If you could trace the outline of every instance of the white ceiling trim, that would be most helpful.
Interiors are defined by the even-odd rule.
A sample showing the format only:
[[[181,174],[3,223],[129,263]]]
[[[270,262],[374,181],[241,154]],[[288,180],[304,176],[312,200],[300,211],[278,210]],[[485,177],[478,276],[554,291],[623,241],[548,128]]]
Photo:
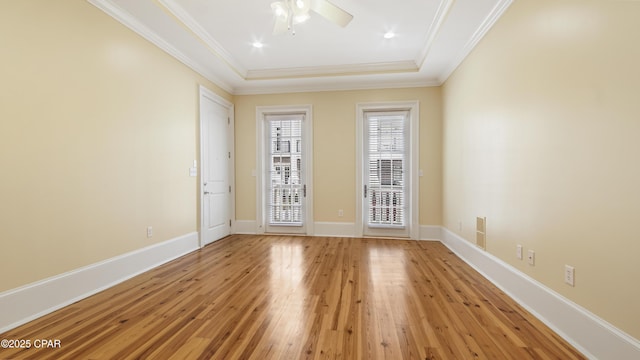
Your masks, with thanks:
[[[154,3],[170,15],[180,25],[208,48],[210,52],[211,52],[225,62],[227,66],[244,79],[247,75],[247,70],[195,20],[178,4],[172,0],[157,0],[152,3]]]
[[[200,65],[189,57],[171,45],[153,31],[141,23],[127,12],[109,0],[87,0],[87,1],[142,37],[181,62],[199,74],[229,93],[233,93],[233,88],[224,81],[219,78],[205,67]]]
[[[281,69],[247,70],[180,6],[176,0],[153,0],[154,4],[173,21],[204,46],[208,52],[222,61],[220,65],[228,67],[237,76],[241,83],[232,84],[220,78],[214,69],[179,50],[118,5],[114,0],[86,0],[101,10],[224,90],[233,95],[300,92],[330,91],[390,88],[440,86],[446,81],[511,4],[514,0],[499,0],[466,42],[465,45],[436,79],[420,78],[408,78],[410,74],[421,73],[432,48],[437,41],[439,32],[443,29],[458,0],[440,0],[437,10],[426,34],[425,41],[415,60],[380,63],[354,64],[331,66],[304,67]],[[401,77],[394,79],[393,74],[397,74]],[[311,81],[312,77],[319,81]]]
[[[471,52],[479,42],[493,26],[513,2],[515,0],[499,0],[488,15],[467,42],[461,52],[456,57],[454,61],[452,61],[451,66],[446,69],[439,78],[440,84],[443,84],[451,75]]]
[[[421,50],[416,61],[417,66],[421,69],[425,61],[430,49],[447,17],[455,1],[456,0],[441,0],[438,9],[430,26],[427,32],[427,38],[424,45]]]
[[[281,69],[246,69],[195,20],[174,0],[157,0],[153,2],[173,17],[175,21],[209,49],[212,53],[224,61],[226,65],[244,80],[265,79],[279,79],[309,77],[327,77],[360,74],[383,74],[395,72],[419,72],[430,48],[447,16],[451,7],[455,0],[441,0],[438,10],[427,32],[427,40],[419,54],[418,61],[402,61],[387,63],[356,64],[337,66],[304,67]]]
[[[273,79],[311,77],[339,76],[354,75],[379,74],[403,72],[415,72],[420,71],[414,61],[400,61],[396,62],[363,64],[331,66],[305,67],[281,69],[249,70],[245,80]]]
[[[381,89],[411,88],[426,87],[436,87],[442,84],[436,81],[419,81],[380,81],[374,82],[360,81],[351,81],[347,83],[315,84],[310,84],[290,85],[275,87],[259,87],[252,85],[236,88],[234,95],[248,95],[273,94],[311,92],[336,91],[366,90]]]

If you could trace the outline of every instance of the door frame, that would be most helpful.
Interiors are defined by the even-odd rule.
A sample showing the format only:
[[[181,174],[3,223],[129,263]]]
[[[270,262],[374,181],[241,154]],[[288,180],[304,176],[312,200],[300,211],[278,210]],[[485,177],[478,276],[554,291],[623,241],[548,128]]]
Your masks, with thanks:
[[[265,197],[266,181],[265,172],[268,165],[266,159],[266,131],[265,116],[270,115],[299,114],[304,114],[303,127],[303,149],[304,173],[306,188],[304,223],[305,231],[302,235],[310,235],[314,234],[313,225],[313,135],[313,128],[312,105],[277,105],[275,106],[256,106],[256,113],[256,199],[256,234],[264,234],[266,231],[266,213],[264,208],[267,201]]]
[[[204,229],[204,195],[203,191],[204,187],[203,164],[205,135],[203,131],[202,106],[204,97],[211,100],[226,108],[228,115],[227,140],[229,156],[228,167],[228,180],[231,190],[229,196],[229,216],[231,223],[230,230],[230,234],[235,233],[235,156],[234,151],[235,147],[234,142],[234,104],[220,96],[204,86],[200,85],[199,90],[199,157],[198,161],[199,165],[198,184],[198,198],[199,204],[198,208],[199,214],[199,225],[198,229],[199,245],[201,248],[205,246],[203,237]]]
[[[419,121],[420,117],[419,110],[419,101],[393,101],[383,102],[361,103],[356,104],[356,213],[355,236],[361,238],[364,234],[364,228],[365,224],[364,215],[365,202],[364,193],[364,177],[363,175],[365,162],[363,158],[364,154],[364,136],[365,112],[372,111],[409,111],[409,158],[410,172],[408,180],[409,197],[406,198],[410,203],[408,208],[409,212],[407,217],[409,229],[409,238],[414,239],[419,239],[419,198]]]

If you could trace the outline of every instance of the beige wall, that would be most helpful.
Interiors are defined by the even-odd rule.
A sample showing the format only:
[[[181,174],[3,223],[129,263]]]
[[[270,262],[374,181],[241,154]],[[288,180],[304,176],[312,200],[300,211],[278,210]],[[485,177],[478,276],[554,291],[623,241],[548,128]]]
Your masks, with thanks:
[[[640,338],[640,309],[636,302],[640,296],[638,255],[640,251],[638,228],[640,212],[640,84],[640,2],[597,1],[517,0],[445,85],[443,89],[444,145],[444,226],[473,241],[475,216],[487,216],[488,251],[636,338]],[[516,243],[536,251],[536,264],[532,267],[515,257]],[[566,263],[576,268],[576,287],[563,284],[563,268]],[[458,231],[458,221],[462,221],[462,231]]]
[[[316,222],[355,222],[355,174],[356,104],[362,102],[419,100],[420,112],[420,168],[424,170],[424,175],[420,180],[420,225],[441,225],[441,95],[440,88],[411,88],[405,89],[319,92],[267,95],[235,96],[236,146],[236,216],[237,220],[256,220],[256,184],[252,172],[256,167],[256,106],[309,104],[313,105],[314,177],[314,217]],[[344,209],[344,217],[338,217],[338,209]]]
[[[420,180],[420,225],[443,225],[472,241],[475,216],[487,216],[488,251],[635,337],[640,339],[640,314],[635,299],[640,298],[637,223],[640,212],[640,168],[636,155],[640,153],[640,93],[639,2],[617,1],[518,0],[443,87],[243,96],[232,97],[83,0],[23,0],[0,2],[0,80],[0,274],[0,292],[198,230],[197,178],[188,177],[188,169],[198,156],[198,84],[203,84],[236,104],[236,219],[255,220],[255,106],[313,104],[315,222],[355,222],[355,105],[359,102],[420,100],[420,167],[426,173]],[[534,268],[515,258],[516,243],[537,252]],[[576,288],[562,284],[563,264],[576,266]],[[146,226],[154,226],[154,238],[146,239]],[[344,218],[337,217],[337,209],[344,209]]]
[[[0,274],[0,291],[9,289],[83,266],[197,230],[197,178],[188,176],[188,170],[198,153],[198,85],[202,83],[226,98],[231,97],[84,0],[51,1],[41,0],[22,0],[0,2],[0,80]],[[154,238],[146,239],[147,225],[154,226]]]

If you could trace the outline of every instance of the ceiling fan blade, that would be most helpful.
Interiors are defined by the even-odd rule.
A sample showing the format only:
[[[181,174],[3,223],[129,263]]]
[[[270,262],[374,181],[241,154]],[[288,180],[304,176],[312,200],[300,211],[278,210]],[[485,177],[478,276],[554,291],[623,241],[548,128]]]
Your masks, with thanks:
[[[333,22],[337,24],[342,27],[346,27],[353,18],[353,15],[352,15],[340,8],[326,0],[312,0],[311,9],[315,12],[319,14],[328,20]]]
[[[271,2],[271,7],[274,13],[275,22],[274,27],[273,34],[276,35],[286,32],[289,28],[289,9],[287,3],[284,1],[277,1],[272,3]]]
[[[289,29],[289,25],[287,20],[280,17],[276,17],[273,32],[274,36],[275,35],[281,34],[287,32]]]

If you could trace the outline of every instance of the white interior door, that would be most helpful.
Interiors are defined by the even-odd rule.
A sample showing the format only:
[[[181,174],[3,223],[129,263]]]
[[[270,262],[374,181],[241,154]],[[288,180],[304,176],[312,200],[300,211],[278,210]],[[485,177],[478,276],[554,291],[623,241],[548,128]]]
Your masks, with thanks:
[[[230,167],[231,157],[229,136],[230,128],[230,119],[229,108],[222,104],[212,95],[201,91],[200,102],[202,181],[202,204],[201,245],[203,246],[230,234],[231,230],[231,215],[230,197],[231,193],[230,180]]]

